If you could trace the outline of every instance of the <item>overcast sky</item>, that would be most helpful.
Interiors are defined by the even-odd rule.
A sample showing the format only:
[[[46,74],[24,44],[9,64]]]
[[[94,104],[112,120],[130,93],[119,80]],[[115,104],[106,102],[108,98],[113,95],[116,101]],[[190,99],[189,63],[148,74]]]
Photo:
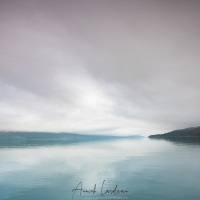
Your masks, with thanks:
[[[95,134],[109,134],[122,135],[139,134],[146,135],[166,132],[176,129],[200,125],[200,1],[152,0],[122,0],[90,0],[71,1],[51,0],[0,0],[0,130],[9,130],[69,132]]]

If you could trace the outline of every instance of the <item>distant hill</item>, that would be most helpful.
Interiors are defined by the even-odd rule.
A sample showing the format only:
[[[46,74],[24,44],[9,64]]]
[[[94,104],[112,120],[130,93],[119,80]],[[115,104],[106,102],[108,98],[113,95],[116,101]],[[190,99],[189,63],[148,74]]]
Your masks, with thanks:
[[[149,138],[160,138],[171,139],[175,138],[173,139],[190,138],[200,138],[200,126],[198,127],[193,127],[179,130],[175,130],[167,133],[154,135],[150,135]]]
[[[11,131],[0,131],[0,147],[23,146],[34,146],[55,145],[60,145],[76,143],[81,142],[96,141],[101,140],[105,140],[123,138],[139,138],[142,137],[137,135],[131,136],[120,136],[122,137],[115,136],[95,135],[88,135],[68,133],[62,133],[42,132],[23,132],[15,131],[17,132]]]
[[[164,134],[152,135],[149,136],[150,139],[162,139],[173,142],[178,143],[185,143],[193,145],[196,144],[196,145],[200,145],[200,127],[190,127],[192,128],[188,128],[179,130],[175,130]]]

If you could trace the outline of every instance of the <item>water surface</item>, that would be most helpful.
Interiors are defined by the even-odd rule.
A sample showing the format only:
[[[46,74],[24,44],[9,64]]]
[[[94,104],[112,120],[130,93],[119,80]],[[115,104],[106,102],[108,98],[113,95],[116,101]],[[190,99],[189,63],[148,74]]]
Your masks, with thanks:
[[[115,199],[146,200],[167,199],[165,200],[178,199],[182,200],[195,199],[200,199],[200,146],[197,144],[178,143],[162,140],[153,140],[144,138],[142,139],[123,139],[103,141],[93,141],[81,143],[63,145],[10,147],[4,147],[0,148],[0,200],[67,200],[72,199],[73,194],[72,189],[76,188],[81,181],[82,183],[82,188],[92,190],[96,184],[96,193],[81,193],[75,192],[74,199],[92,200],[95,199]],[[104,179],[103,194],[107,190],[114,190],[117,184],[117,189],[126,191],[128,192],[113,194],[107,193],[102,196],[102,186]]]

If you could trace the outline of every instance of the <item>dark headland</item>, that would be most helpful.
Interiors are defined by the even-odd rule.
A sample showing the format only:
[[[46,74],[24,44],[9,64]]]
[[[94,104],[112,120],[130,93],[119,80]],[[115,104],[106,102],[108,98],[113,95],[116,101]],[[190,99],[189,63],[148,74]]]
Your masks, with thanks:
[[[167,133],[154,135],[150,135],[149,138],[154,139],[163,139],[171,141],[181,142],[194,143],[199,143],[200,145],[200,126],[196,127],[193,127],[177,130],[172,131]]]

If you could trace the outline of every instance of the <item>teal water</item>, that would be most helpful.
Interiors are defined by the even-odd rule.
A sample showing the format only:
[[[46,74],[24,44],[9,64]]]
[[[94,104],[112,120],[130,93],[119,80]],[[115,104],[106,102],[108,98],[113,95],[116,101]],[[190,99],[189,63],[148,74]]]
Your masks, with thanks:
[[[141,200],[173,200],[200,200],[200,144],[187,143],[178,143],[161,140],[154,140],[143,138],[141,139],[126,139],[102,141],[79,143],[75,144],[43,146],[11,147],[8,148],[4,147],[0,148],[0,200],[71,200],[73,194],[72,189],[76,188],[81,181],[82,183],[82,189],[92,190],[96,183],[96,193],[77,192],[74,193],[74,199],[92,200],[97,199],[118,199]],[[104,192],[116,189],[115,188],[117,184],[117,189],[126,191],[128,192],[112,194]]]

